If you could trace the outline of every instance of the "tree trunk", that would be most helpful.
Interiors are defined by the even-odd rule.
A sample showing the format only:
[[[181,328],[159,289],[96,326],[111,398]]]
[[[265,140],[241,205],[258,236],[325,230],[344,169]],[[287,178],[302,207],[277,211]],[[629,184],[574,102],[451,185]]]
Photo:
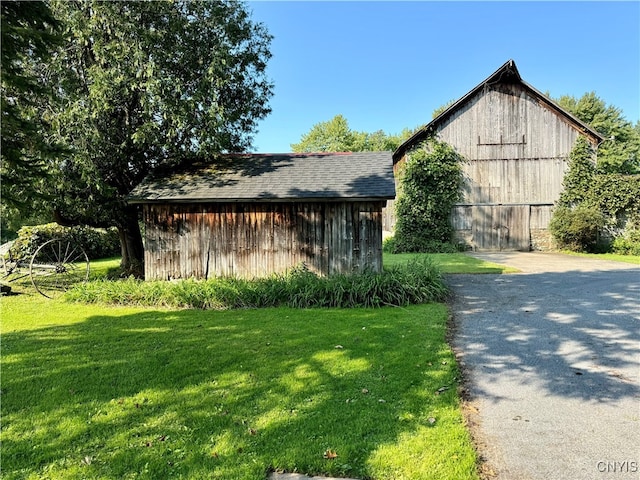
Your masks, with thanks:
[[[132,275],[136,278],[144,278],[144,250],[140,226],[138,222],[138,213],[135,206],[126,206],[121,214],[121,219],[117,227],[121,248],[121,265],[123,277]],[[86,225],[97,228],[109,228],[113,227],[113,223],[104,223],[87,218],[77,219],[73,219],[65,216],[61,211],[56,209],[53,213],[54,219],[59,225],[72,227],[78,225]]]
[[[144,250],[136,207],[128,206],[124,210],[125,216],[121,226],[117,227],[120,240],[122,257],[121,266],[124,275],[128,276],[132,275],[137,278],[144,278]]]

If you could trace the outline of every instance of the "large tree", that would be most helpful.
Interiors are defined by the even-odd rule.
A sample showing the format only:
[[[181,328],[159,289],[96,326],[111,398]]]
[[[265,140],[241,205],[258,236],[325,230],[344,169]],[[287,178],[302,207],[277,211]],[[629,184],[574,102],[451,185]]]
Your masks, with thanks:
[[[47,122],[37,108],[51,93],[28,66],[34,63],[43,64],[49,60],[52,50],[62,40],[58,33],[58,24],[47,5],[43,2],[13,1],[4,1],[0,3],[1,17],[1,163],[0,168],[2,205],[1,210],[3,229],[14,220],[34,215],[37,210],[33,205],[47,200],[43,186],[49,181],[48,169],[51,159],[61,154],[63,150],[49,139]]]
[[[351,129],[346,118],[342,115],[338,114],[330,120],[313,125],[307,133],[303,134],[299,143],[291,144],[292,152],[335,152],[358,151],[393,151],[414,132],[406,128],[398,135],[387,134],[381,130],[371,133],[356,131]]]
[[[578,99],[568,95],[563,96],[557,99],[558,104],[604,136],[605,140],[600,145],[597,152],[598,170],[602,173],[621,173],[625,174],[640,173],[640,131],[638,125],[634,126],[625,119],[620,109],[611,105],[608,105],[593,92],[588,92]]]
[[[272,85],[265,74],[271,38],[263,25],[253,22],[245,5],[234,1],[206,2],[178,0],[146,2],[52,1],[52,11],[64,26],[65,42],[48,65],[38,65],[38,71],[59,94],[57,101],[49,106],[58,138],[72,149],[57,165],[58,176],[54,185],[57,200],[53,203],[58,223],[117,227],[120,235],[124,268],[136,273],[141,271],[143,252],[137,209],[125,202],[126,194],[157,166],[184,162],[222,152],[241,151],[249,147],[258,121],[269,113],[268,101],[272,93]]]

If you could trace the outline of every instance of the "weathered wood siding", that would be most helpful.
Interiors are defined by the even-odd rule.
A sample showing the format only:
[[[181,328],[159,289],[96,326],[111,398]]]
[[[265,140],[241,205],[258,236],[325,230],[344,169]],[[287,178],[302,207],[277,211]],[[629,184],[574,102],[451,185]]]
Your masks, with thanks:
[[[482,160],[525,159],[550,159],[565,158],[572,148],[580,132],[567,119],[533,96],[520,84],[507,84],[501,83],[482,89],[441,124],[438,129],[439,138],[455,147],[459,153],[469,159]]]
[[[513,159],[491,160],[475,160],[467,162],[463,165],[465,180],[462,203],[467,204],[552,204],[558,199],[562,189],[562,182],[567,166],[567,162],[559,157],[554,159]]]
[[[528,250],[532,248],[531,229],[547,229],[550,210],[561,194],[564,175],[568,167],[568,157],[580,133],[567,119],[530,94],[521,84],[506,84],[500,83],[479,91],[466,105],[441,125],[437,133],[439,139],[452,145],[468,160],[463,166],[465,181],[462,202],[453,210],[452,220],[455,226],[470,226],[470,230],[456,229],[458,236],[477,250]]]
[[[497,83],[480,90],[450,116],[439,124],[435,133],[438,139],[454,147],[468,161],[463,164],[465,180],[462,199],[452,212],[452,223],[460,239],[478,250],[529,250],[531,246],[531,229],[543,230],[548,227],[551,208],[560,196],[564,175],[568,167],[568,157],[580,133],[576,126],[531,93],[520,83]],[[392,229],[395,224],[393,202],[389,202],[385,211],[385,228]],[[404,161],[404,157],[393,166],[396,177]]]
[[[468,245],[473,245],[476,250],[515,250],[526,251],[530,250],[530,222],[531,210],[529,205],[472,205],[468,206],[455,206],[452,213],[452,222],[458,238]]]
[[[145,240],[145,275],[146,279],[207,278],[215,276],[261,277],[305,263],[310,270],[323,275],[368,270],[378,271],[382,269],[382,202],[330,202],[326,203],[214,203],[193,205],[177,204],[144,204]]]
[[[437,132],[438,138],[451,145],[469,161],[463,165],[466,181],[463,204],[553,204],[559,197],[569,154],[580,133],[566,119],[532,96],[519,84],[498,84],[480,92],[441,125]]]

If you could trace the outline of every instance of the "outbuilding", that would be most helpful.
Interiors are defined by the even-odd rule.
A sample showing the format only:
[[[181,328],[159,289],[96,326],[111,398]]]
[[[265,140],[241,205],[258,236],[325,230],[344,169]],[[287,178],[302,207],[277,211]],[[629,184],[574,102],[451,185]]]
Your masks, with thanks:
[[[363,152],[357,153],[282,154],[231,154],[169,170],[160,170],[146,179],[131,192],[128,202],[142,205],[145,231],[145,279],[206,278],[215,276],[262,277],[301,265],[320,275],[382,270],[382,209],[387,200],[394,198],[395,192],[391,152]]]
[[[450,145],[467,160],[463,165],[465,180],[462,200],[453,209],[451,218],[458,239],[477,250],[514,250],[547,249],[552,245],[548,228],[554,204],[559,199],[570,153],[578,137],[582,136],[596,147],[603,139],[601,135],[562,108],[522,79],[514,61],[509,60],[486,79],[450,106],[401,145],[394,154],[394,171],[399,172],[409,153],[431,135]],[[392,201],[385,212],[385,228],[392,228],[395,222]]]

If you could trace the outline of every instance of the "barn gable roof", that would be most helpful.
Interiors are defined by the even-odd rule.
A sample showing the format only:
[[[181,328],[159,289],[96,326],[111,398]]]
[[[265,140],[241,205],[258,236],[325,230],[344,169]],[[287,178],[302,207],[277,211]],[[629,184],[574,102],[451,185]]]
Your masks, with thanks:
[[[268,154],[227,154],[208,161],[166,171],[159,171],[148,177],[132,191],[128,198],[128,203],[163,203],[236,202],[322,200],[320,201],[384,200],[396,197],[392,165],[392,152],[346,152],[342,153]]]
[[[465,95],[458,100],[400,145],[393,155],[394,162],[398,160],[411,148],[428,138],[437,128],[481,90],[490,85],[498,83],[519,83],[535,98],[557,114],[565,118],[567,122],[595,143],[599,143],[605,139],[600,134],[568,112],[562,108],[548,97],[524,81],[522,79],[514,61],[509,60],[486,79]]]

